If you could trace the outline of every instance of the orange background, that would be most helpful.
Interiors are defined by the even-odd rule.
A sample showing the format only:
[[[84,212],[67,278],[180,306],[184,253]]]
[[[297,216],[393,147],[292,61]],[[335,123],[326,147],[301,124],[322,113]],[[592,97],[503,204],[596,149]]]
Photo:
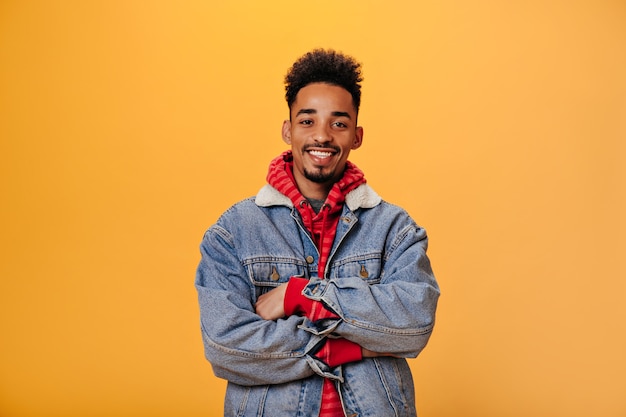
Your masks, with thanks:
[[[365,129],[364,146],[351,156],[383,198],[405,207],[431,234],[430,254],[443,292],[436,331],[424,353],[410,364],[415,372],[420,417],[626,416],[626,240],[626,2],[614,0],[495,1],[336,1],[300,2],[5,0],[0,3],[0,280],[0,416],[219,416],[226,383],[215,378],[203,356],[193,282],[201,234],[228,206],[261,188],[269,160],[284,149],[279,128],[288,114],[281,80],[294,59],[313,47],[332,47],[355,56],[365,65],[361,122]]]

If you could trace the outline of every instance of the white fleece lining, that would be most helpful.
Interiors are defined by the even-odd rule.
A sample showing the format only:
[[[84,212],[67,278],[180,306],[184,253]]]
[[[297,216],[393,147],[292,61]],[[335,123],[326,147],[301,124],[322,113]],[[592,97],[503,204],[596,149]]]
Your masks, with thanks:
[[[359,208],[372,208],[379,204],[382,200],[380,196],[367,184],[362,184],[347,194],[345,202],[349,209],[353,211]],[[261,207],[267,207],[281,205],[289,207],[293,207],[293,204],[289,198],[268,184],[263,187],[258,193],[255,198],[255,203]]]

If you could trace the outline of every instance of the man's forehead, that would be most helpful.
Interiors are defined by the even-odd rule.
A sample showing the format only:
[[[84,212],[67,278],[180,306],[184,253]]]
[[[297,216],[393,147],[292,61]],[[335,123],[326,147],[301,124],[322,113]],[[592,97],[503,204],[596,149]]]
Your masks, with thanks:
[[[316,114],[319,112],[314,108],[302,108],[297,111],[296,116],[298,115],[305,114],[309,115],[310,114]],[[349,112],[336,110],[337,111],[332,111],[330,112],[332,116],[337,117],[345,117],[351,119],[352,117]]]
[[[324,109],[325,113],[330,107],[330,112],[337,115],[348,115],[350,118],[350,113],[355,111],[352,95],[343,87],[325,83],[312,83],[300,89],[292,105],[291,111],[297,114],[314,114]]]

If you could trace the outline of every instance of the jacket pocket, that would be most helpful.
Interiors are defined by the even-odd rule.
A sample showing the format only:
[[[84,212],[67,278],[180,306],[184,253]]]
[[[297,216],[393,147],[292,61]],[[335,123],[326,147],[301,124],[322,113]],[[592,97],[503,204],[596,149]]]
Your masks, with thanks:
[[[291,277],[306,277],[306,264],[298,259],[270,257],[256,257],[244,261],[244,266],[251,281],[255,287],[257,296],[263,293],[267,292],[283,283],[288,282]]]
[[[381,279],[382,259],[382,254],[378,253],[370,253],[368,254],[354,256],[337,260],[331,266],[331,278],[359,277],[369,284],[375,284],[379,283]]]

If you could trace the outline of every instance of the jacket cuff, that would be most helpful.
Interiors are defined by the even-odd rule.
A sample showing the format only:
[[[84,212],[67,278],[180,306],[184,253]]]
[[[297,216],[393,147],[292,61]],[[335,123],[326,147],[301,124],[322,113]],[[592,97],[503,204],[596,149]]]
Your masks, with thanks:
[[[362,351],[361,346],[356,343],[343,338],[339,338],[337,339],[326,339],[326,343],[321,348],[314,356],[325,363],[331,368],[347,363],[362,360]]]
[[[291,277],[288,283],[284,300],[284,309],[286,316],[297,315],[306,315],[312,308],[314,301],[304,296],[302,292],[308,283],[309,279],[295,277]]]

